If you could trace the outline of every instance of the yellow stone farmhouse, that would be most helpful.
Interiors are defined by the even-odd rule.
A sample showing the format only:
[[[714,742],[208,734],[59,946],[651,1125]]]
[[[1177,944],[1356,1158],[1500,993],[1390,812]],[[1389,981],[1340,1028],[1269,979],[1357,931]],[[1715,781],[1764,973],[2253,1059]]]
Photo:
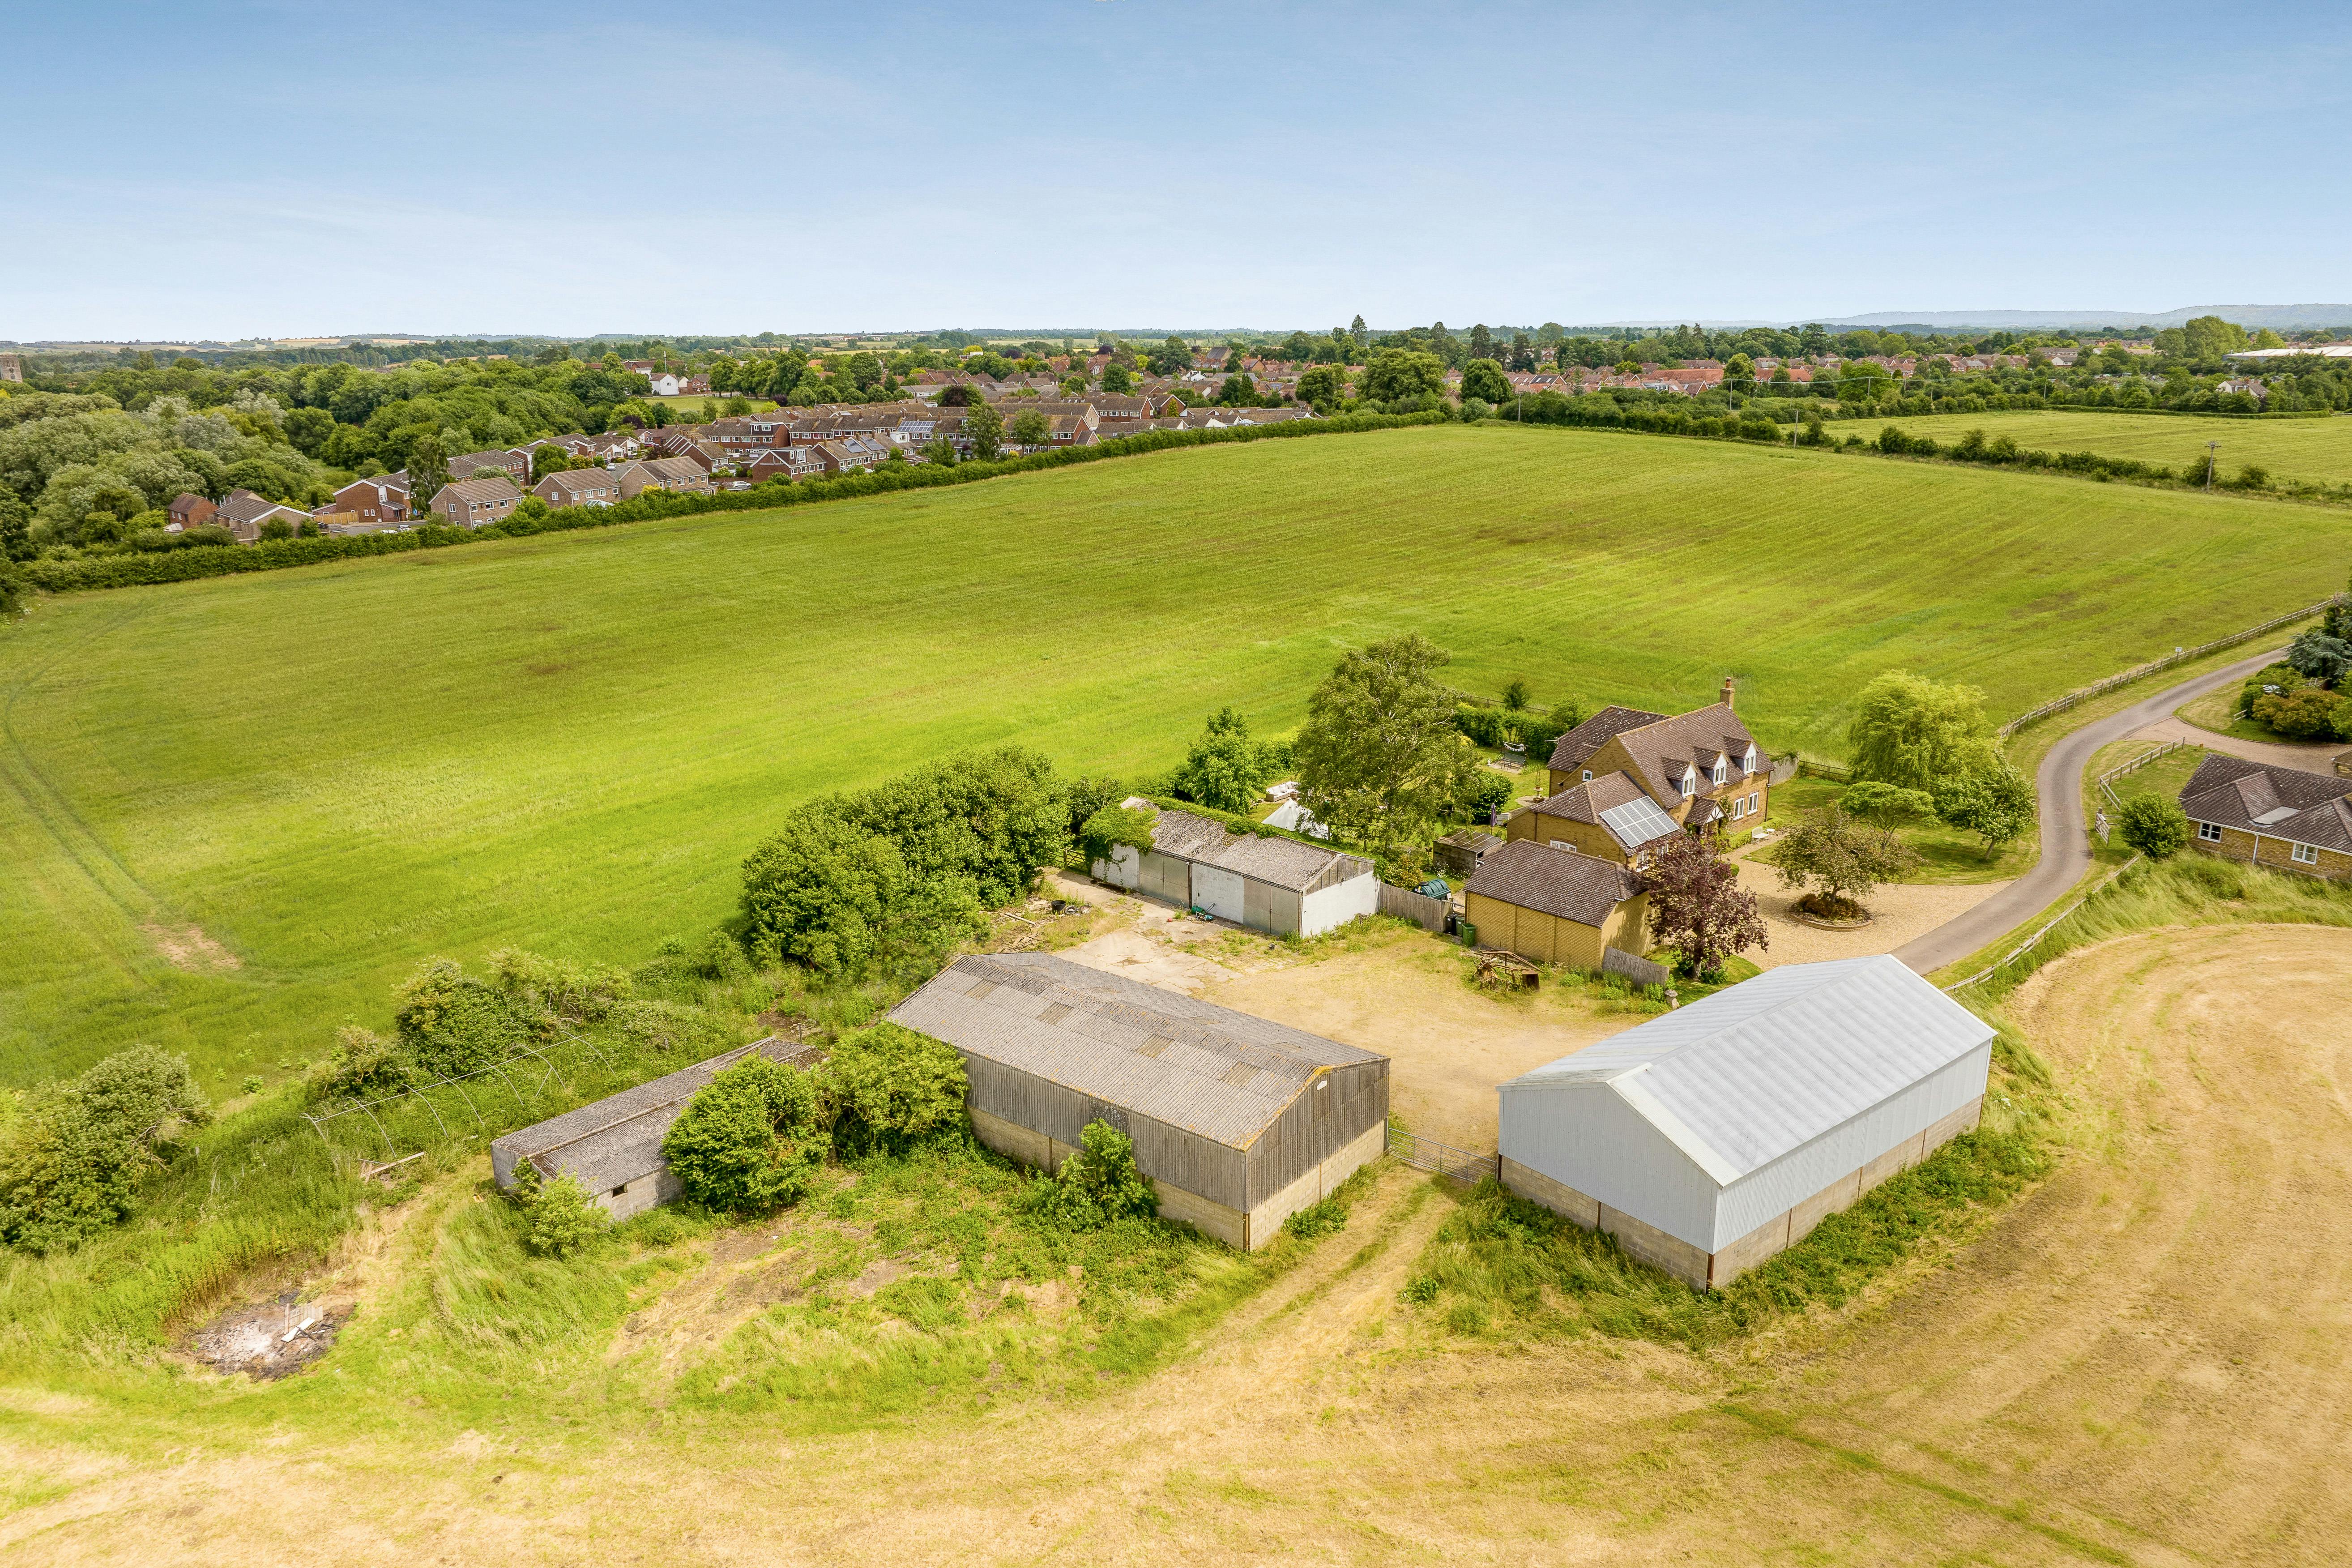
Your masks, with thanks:
[[[1675,717],[1612,705],[1559,738],[1549,764],[1546,797],[1515,815],[1507,824],[1507,838],[1570,847],[1584,854],[1637,865],[1646,847],[1679,830],[1716,826],[1735,833],[1761,823],[1769,808],[1770,761],[1734,713],[1732,682],[1727,679],[1718,703]]]

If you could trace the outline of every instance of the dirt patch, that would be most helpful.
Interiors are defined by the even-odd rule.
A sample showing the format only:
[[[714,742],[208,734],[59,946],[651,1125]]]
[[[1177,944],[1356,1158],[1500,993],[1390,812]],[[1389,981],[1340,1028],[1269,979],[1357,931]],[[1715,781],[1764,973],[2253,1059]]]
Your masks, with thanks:
[[[1200,995],[1207,986],[1234,973],[1185,945],[1162,937],[1158,940],[1135,925],[1117,928],[1060,952],[1058,956],[1120,976],[1190,995]]]
[[[298,1291],[289,1290],[269,1300],[231,1308],[198,1330],[190,1342],[191,1353],[205,1364],[223,1373],[245,1373],[258,1382],[282,1378],[326,1354],[332,1348],[338,1331],[352,1313],[352,1302],[302,1301]]]
[[[1787,964],[1891,952],[2008,889],[2009,881],[1954,885],[1892,884],[1875,889],[1866,901],[1870,918],[1866,926],[1828,927],[1806,918],[1795,909],[1802,892],[1780,888],[1773,868],[1754,858],[1776,844],[1777,840],[1736,850],[1730,858],[1742,864],[1741,885],[1755,894],[1769,936],[1769,948],[1748,950],[1741,955],[1767,969]]]
[[[159,954],[174,967],[185,972],[204,973],[234,972],[242,968],[242,959],[194,925],[177,928],[148,922],[138,928],[151,942]]]
[[[1372,952],[1342,955],[1297,968],[1234,976],[1202,991],[1205,999],[1391,1057],[1391,1109],[1416,1131],[1477,1152],[1495,1148],[1498,1083],[1632,1026],[1637,1017],[1599,1014],[1548,987],[1529,994],[1496,995],[1465,983],[1465,955],[1454,945],[1417,933]]]

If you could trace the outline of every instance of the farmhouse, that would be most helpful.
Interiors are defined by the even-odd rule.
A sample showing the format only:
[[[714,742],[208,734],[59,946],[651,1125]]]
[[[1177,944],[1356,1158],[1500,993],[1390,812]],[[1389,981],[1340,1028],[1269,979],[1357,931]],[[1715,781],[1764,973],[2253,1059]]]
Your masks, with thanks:
[[[1732,680],[1726,679],[1717,704],[1672,717],[1612,705],[1559,738],[1549,764],[1548,796],[1619,774],[1679,826],[1695,829],[1717,823],[1740,827],[1759,820],[1769,807],[1769,760],[1734,714]],[[1595,813],[1633,795],[1617,787],[1608,792],[1612,797],[1590,807]],[[1606,852],[1596,839],[1587,846],[1595,853]],[[1539,829],[1512,837],[1539,837]]]
[[[2202,852],[2266,867],[2340,880],[2352,879],[2352,780],[2218,755],[2208,755],[2179,793],[2180,806],[2196,827],[2195,845]]]
[[[546,1180],[573,1175],[593,1197],[616,1221],[679,1197],[682,1189],[661,1155],[663,1139],[691,1097],[722,1070],[757,1050],[779,1061],[801,1063],[811,1047],[772,1037],[708,1059],[496,1140],[491,1146],[494,1177],[502,1188],[514,1186],[518,1163],[528,1159]]]
[[[1620,861],[1519,839],[1486,857],[1465,884],[1465,912],[1480,945],[1505,949],[1533,961],[1598,970],[1610,947],[1640,957],[1646,949],[1647,900],[1641,877]]]
[[[1889,954],[1776,968],[1499,1086],[1499,1174],[1508,1188],[1589,1227],[1610,1232],[1628,1252],[1700,1289],[1718,1288],[1807,1235],[1821,1221],[1979,1122],[1994,1031]]]
[[[1289,1215],[1318,1201],[1384,1149],[1389,1095],[1388,1058],[1042,953],[967,955],[949,966],[890,1014],[891,1020],[948,1043],[964,1058],[973,1131],[988,1146],[1039,1169],[1056,1170],[1091,1121],[1105,1121],[1131,1138],[1138,1169],[1153,1182],[1164,1215],[1244,1250],[1267,1246]]]
[[[1181,811],[1160,811],[1153,823],[1151,850],[1139,856],[1132,846],[1116,846],[1112,859],[1093,862],[1096,879],[1248,926],[1282,934],[1315,936],[1360,916],[1378,913],[1379,887],[1370,860],[1286,838],[1233,832],[1218,822]]]
[[[1618,772],[1578,784],[1515,813],[1506,825],[1506,838],[1573,849],[1585,855],[1612,858],[1627,865],[1637,864],[1653,847],[1684,830],[1628,773]]]

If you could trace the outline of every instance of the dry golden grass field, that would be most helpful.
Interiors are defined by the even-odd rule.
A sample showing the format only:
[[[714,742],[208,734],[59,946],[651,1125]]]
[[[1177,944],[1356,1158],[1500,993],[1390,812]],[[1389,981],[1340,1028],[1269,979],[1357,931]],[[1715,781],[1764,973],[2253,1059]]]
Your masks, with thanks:
[[[1855,1301],[1708,1353],[1608,1338],[1462,1339],[1399,1298],[1455,1195],[1390,1167],[1349,1222],[1151,1374],[845,1427],[670,1403],[644,1368],[724,1326],[729,1296],[761,1278],[769,1226],[725,1234],[616,1337],[607,1365],[633,1356],[653,1396],[638,1404],[601,1376],[547,1359],[551,1415],[505,1421],[494,1403],[458,1414],[385,1399],[362,1422],[300,1396],[342,1356],[284,1384],[236,1385],[234,1419],[188,1420],[185,1399],[160,1392],[149,1418],[75,1395],[13,1391],[0,1404],[0,1556],[13,1563],[765,1563],[1299,1560],[1381,1563],[2340,1563],[2352,1518],[2341,1462],[2352,1441],[2352,931],[2300,926],[2158,930],[2083,950],[2051,965],[2011,998],[2011,1015],[2056,1075],[2064,1156],[2047,1181],[1961,1243],[1937,1244]],[[463,1189],[405,1203],[349,1251],[338,1286],[362,1307],[351,1335],[387,1332]]]

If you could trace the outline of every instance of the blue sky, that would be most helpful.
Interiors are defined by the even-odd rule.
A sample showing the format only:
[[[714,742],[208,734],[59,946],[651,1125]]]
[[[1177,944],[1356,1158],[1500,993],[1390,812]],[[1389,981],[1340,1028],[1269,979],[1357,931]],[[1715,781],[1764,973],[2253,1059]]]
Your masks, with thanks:
[[[0,170],[0,338],[299,335],[354,331],[782,331],[954,326],[1306,326],[1684,319],[1777,319],[1965,308],[2163,310],[2201,302],[2341,300],[2352,296],[2343,130],[2352,81],[2352,9],[2333,6],[1982,5],[1965,7],[1556,5],[1288,5],[1200,0],[658,7],[636,5],[0,4],[12,147]]]

